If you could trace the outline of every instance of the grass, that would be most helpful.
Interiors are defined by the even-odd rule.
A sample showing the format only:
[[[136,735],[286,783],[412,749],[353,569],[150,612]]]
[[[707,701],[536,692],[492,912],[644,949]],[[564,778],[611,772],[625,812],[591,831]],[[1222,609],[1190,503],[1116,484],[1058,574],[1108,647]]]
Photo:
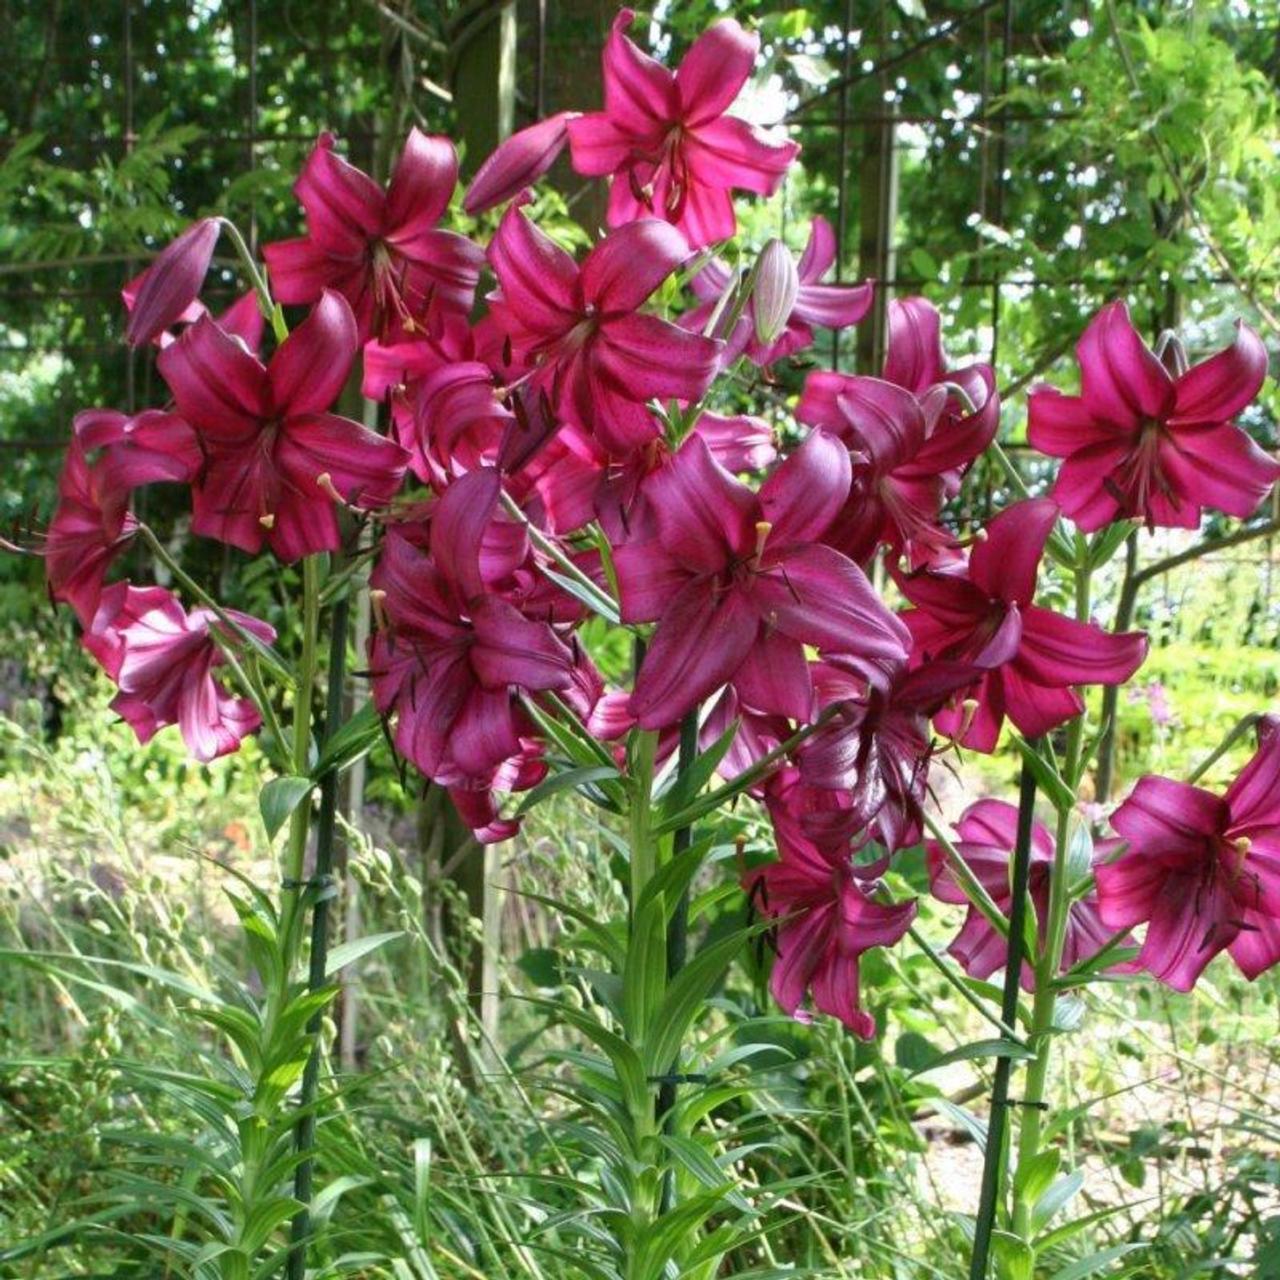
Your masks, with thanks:
[[[247,755],[204,769],[185,764],[174,734],[139,749],[90,696],[80,696],[51,741],[39,707],[19,703],[2,722],[0,910],[0,1277],[203,1275],[195,1259],[215,1197],[188,1142],[216,1151],[226,1136],[172,1081],[181,1073],[234,1082],[237,1063],[209,1027],[192,1016],[193,992],[234,992],[251,983],[220,863],[265,885],[273,873],[256,812],[254,761]],[[524,894],[570,895],[598,919],[617,912],[622,898],[606,841],[571,800],[554,799],[504,851],[500,1022],[490,1041],[455,962],[441,951],[436,901],[449,890],[417,860],[410,817],[385,786],[367,836],[352,839],[350,868],[365,931],[400,935],[362,960],[352,978],[360,1009],[357,1070],[326,1074],[319,1166],[320,1277],[561,1280],[590,1273],[570,1243],[600,1169],[555,1051],[573,1048],[573,1037],[522,997],[556,986],[578,1001],[593,999],[573,935]],[[733,1260],[733,1269],[800,1267],[828,1277],[953,1277],[961,1274],[976,1186],[987,1064],[980,1059],[920,1073],[939,1054],[983,1038],[987,1030],[918,948],[909,943],[863,962],[864,1000],[883,1028],[879,1042],[859,1044],[825,1021],[805,1027],[775,1014],[753,956],[733,972],[701,1029],[717,1051],[754,1045],[748,1056],[725,1055],[720,1152],[771,1209],[771,1231]],[[1104,1250],[1101,1274],[1174,1278],[1280,1274],[1280,1134],[1269,1099],[1278,1069],[1276,977],[1249,986],[1219,961],[1192,999],[1173,998],[1144,984],[1111,984],[1067,1005],[1078,1026],[1060,1060],[1053,1117],[1064,1164],[1088,1175],[1071,1213],[1097,1215],[1088,1232],[1050,1255],[1058,1275],[1089,1251]],[[957,924],[951,912],[924,901],[919,929],[937,950]],[[921,859],[902,859],[897,890],[924,890]],[[748,847],[766,847],[761,828],[743,814]],[[1169,655],[1170,671],[1186,671],[1186,654]]]

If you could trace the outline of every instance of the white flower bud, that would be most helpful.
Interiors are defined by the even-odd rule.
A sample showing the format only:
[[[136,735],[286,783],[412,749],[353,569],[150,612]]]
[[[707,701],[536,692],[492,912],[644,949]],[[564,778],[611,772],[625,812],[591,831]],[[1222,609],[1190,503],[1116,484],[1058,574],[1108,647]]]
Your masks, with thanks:
[[[799,287],[797,268],[789,250],[780,239],[774,238],[767,243],[760,256],[755,283],[752,294],[752,310],[756,337],[763,344],[772,344],[783,331],[794,307]]]

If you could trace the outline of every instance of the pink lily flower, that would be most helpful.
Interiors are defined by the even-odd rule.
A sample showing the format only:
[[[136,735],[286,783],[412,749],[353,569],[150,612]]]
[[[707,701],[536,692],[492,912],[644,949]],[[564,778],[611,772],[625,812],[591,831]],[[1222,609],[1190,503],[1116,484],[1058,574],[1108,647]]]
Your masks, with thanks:
[[[908,556],[914,565],[931,562],[955,544],[955,538],[938,523],[950,475],[969,463],[988,443],[975,433],[941,431],[946,393],[935,389],[919,400],[913,393],[881,379],[818,371],[809,374],[797,412],[798,420],[817,426],[839,438],[850,451],[853,473],[850,496],[827,538],[832,545],[860,563],[867,563],[881,544]]]
[[[922,298],[906,298],[889,304],[889,347],[882,379],[819,371],[809,374],[797,412],[798,419],[833,433],[849,445],[855,466],[850,498],[828,541],[860,563],[865,563],[880,544],[907,556],[914,567],[941,561],[955,545],[955,537],[938,524],[943,504],[958,493],[963,475],[994,438],[999,424],[999,400],[990,366],[977,363],[949,371],[940,338],[940,318],[935,308]],[[974,407],[970,413],[951,388],[959,386]]]
[[[249,350],[255,354],[260,353],[265,321],[256,291],[250,290],[241,295],[215,318],[219,326],[228,333],[241,339]],[[205,304],[196,298],[170,324],[154,334],[150,341],[161,349],[176,340],[175,326],[187,326],[209,312]],[[137,304],[139,291],[148,273],[144,272],[127,283],[120,292],[127,312],[132,314]]]
[[[471,828],[473,837],[481,844],[494,844],[511,838],[520,830],[519,816],[505,816],[499,810],[498,795],[529,790],[543,780],[547,773],[547,766],[542,756],[540,743],[530,737],[521,739],[521,750],[483,777],[461,779],[448,786],[450,798],[463,821]]]
[[[437,227],[457,184],[458,164],[455,148],[447,138],[426,135],[415,127],[410,131],[386,189],[333,152],[334,136],[322,132],[293,188],[306,213],[308,235],[265,245],[263,251],[276,297],[283,303],[311,304],[319,300],[325,288],[339,291],[352,306],[361,340],[400,332],[413,333],[425,324],[433,304],[465,313],[472,307],[484,252],[466,237]]]
[[[194,431],[184,419],[175,414],[156,410],[147,410],[132,417],[118,411],[90,408],[76,414],[72,425],[76,440],[86,453],[96,454],[95,470],[100,471],[102,482],[113,491],[122,492],[126,500],[131,491],[146,484],[158,482],[190,483],[199,471],[203,459]]]
[[[859,1004],[859,956],[876,946],[893,946],[907,932],[918,910],[914,899],[894,904],[881,903],[867,893],[848,858],[831,858],[789,826],[775,827],[779,860],[748,874],[745,887],[758,897],[763,913],[779,920],[770,988],[775,1000],[786,1013],[804,1022],[811,1016],[802,1009],[807,995],[815,1009],[838,1018],[852,1033],[867,1040],[875,1035],[875,1021]]]
[[[1160,776],[1146,775],[1112,816],[1111,825],[1128,846],[1118,859],[1095,869],[1102,920],[1113,930],[1147,922],[1147,931],[1136,963],[1175,990],[1190,991],[1211,959],[1225,949],[1250,981],[1280,961],[1280,718],[1270,716],[1260,724],[1257,751],[1223,795]]]
[[[350,420],[325,412],[342,390],[357,349],[356,324],[344,297],[326,289],[306,320],[281,344],[266,367],[206,315],[157,356],[157,366],[172,391],[179,414],[195,429],[206,465],[193,484],[193,530],[255,554],[266,541],[282,560],[293,561],[313,552],[335,550],[340,543],[333,498],[370,507],[387,503],[399,489],[408,458],[400,446]]]
[[[796,268],[797,286],[792,304],[788,307],[778,336],[771,342],[761,342],[750,312],[744,312],[727,338],[721,363],[729,365],[743,355],[763,368],[813,346],[815,328],[837,330],[857,324],[868,313],[874,298],[874,282],[850,286],[821,283],[835,262],[836,250],[834,233],[827,219],[818,216],[813,219],[807,244]],[[702,333],[720,299],[738,282],[726,263],[717,257],[693,279],[691,288],[702,303],[683,317],[684,326]]]
[[[886,679],[870,679],[832,664],[822,664],[814,675],[821,703],[838,708],[835,717],[801,746],[796,756],[801,780],[809,787],[845,793],[840,806],[812,810],[805,818],[806,833],[823,843],[853,838],[859,845],[874,837],[890,852],[919,843],[922,833],[922,808],[927,791],[930,761],[933,751],[929,721],[958,690],[971,684],[978,672],[964,663],[932,662],[913,670],[897,669]]]
[[[97,614],[83,642],[120,690],[110,705],[130,724],[141,743],[147,742],[159,729],[176,723],[192,756],[203,763],[237,750],[243,738],[260,727],[260,715],[249,701],[232,696],[214,679],[213,671],[226,660],[214,636],[224,626],[211,609],[199,608],[187,613],[174,595],[162,587],[139,588],[120,582],[104,591]],[[275,632],[267,623],[233,610],[223,611],[241,627],[267,644],[275,640]]]
[[[896,582],[914,608],[901,615],[913,637],[913,667],[940,660],[971,664],[985,672],[967,692],[967,705],[945,709],[934,718],[937,729],[977,751],[994,750],[1006,714],[1025,736],[1038,736],[1082,713],[1084,704],[1074,685],[1123,683],[1139,668],[1147,652],[1147,636],[1139,632],[1116,635],[1033,604],[1037,572],[1046,542],[1059,510],[1050,498],[1022,501],[1000,513],[987,525],[985,538],[974,545],[967,566],[946,572],[896,573]]]
[[[432,317],[429,326],[402,340],[386,343],[373,339],[364,344],[362,355],[362,393],[366,398],[381,401],[451,362],[478,359],[474,333],[465,316],[452,312],[442,312]]]
[[[612,178],[607,218],[611,228],[654,215],[678,226],[694,249],[734,236],[736,225],[731,190],[737,188],[768,196],[775,191],[799,149],[795,142],[775,140],[748,122],[725,114],[751,74],[760,41],[731,18],[716,22],[695,41],[675,74],[643,52],[625,35],[636,15],[624,8],[617,15],[603,55],[604,111],[580,116],[568,122],[573,167],[579,174]]]
[[[611,455],[593,438],[573,427],[561,428],[533,469],[532,482],[541,500],[548,527],[565,534],[598,519],[613,544],[656,536],[652,505],[647,494],[649,477],[669,463],[673,454],[664,437],[658,437],[620,457]],[[745,415],[726,416],[705,412],[699,416],[691,431],[705,441],[715,460],[729,472],[762,471],[777,459],[776,443],[772,429],[763,420]]]
[[[651,398],[695,401],[704,394],[718,368],[719,344],[638,309],[690,252],[680,232],[655,218],[627,224],[598,243],[580,265],[513,206],[505,215],[488,251],[500,289],[490,297],[492,315],[510,339],[516,354],[535,366],[531,385],[545,394],[559,419],[597,435],[607,449],[622,454],[659,434],[658,425],[644,404]]]
[[[941,430],[948,432],[954,429],[990,434],[983,446],[993,437],[998,426],[999,404],[993,372],[989,364],[980,362],[954,367],[950,365],[941,341],[941,317],[935,306],[922,296],[890,300],[888,307],[888,340],[883,379],[922,397],[939,385],[949,390]],[[963,391],[982,425],[968,422],[970,414],[964,403],[946,384]]]
[[[487,783],[501,766],[523,752],[522,740],[533,735],[515,695],[517,691],[568,690],[573,682],[574,655],[548,623],[531,621],[491,587],[492,579],[504,569],[486,561],[485,536],[489,525],[506,523],[522,541],[507,560],[523,560],[527,551],[519,525],[494,520],[502,482],[496,470],[483,469],[458,478],[438,501],[430,520],[429,553],[421,550],[406,537],[390,534],[373,578],[385,622],[370,642],[374,700],[381,715],[395,717],[394,740],[397,750],[429,778],[447,786],[466,786],[480,778]]]
[[[1173,376],[1135,330],[1123,300],[1107,304],[1090,323],[1076,349],[1081,371],[1081,395],[1070,397],[1049,386],[1035,387],[1029,399],[1028,441],[1041,452],[1064,460],[1052,493],[1068,516],[1086,533],[1123,518],[1141,519],[1150,527],[1198,528],[1202,508],[1216,509],[1242,519],[1252,515],[1280,475],[1280,465],[1232,421],[1256,396],[1266,376],[1267,354],[1255,331],[1238,321],[1233,345]]]
[[[138,524],[128,509],[129,490],[103,484],[103,471],[90,466],[83,445],[73,440],[67,451],[58,483],[59,502],[45,535],[44,559],[47,585],[52,599],[69,604],[84,628],[89,626],[98,608],[107,571],[134,536]]]
[[[955,825],[955,849],[1002,913],[1009,916],[1012,904],[1011,859],[1016,843],[1018,807],[995,799],[981,799],[968,807]],[[931,894],[941,902],[968,906],[963,925],[947,949],[971,977],[983,980],[1007,964],[1008,942],[970,902],[956,880],[948,858],[936,840],[926,841]],[[1093,890],[1072,904],[1068,916],[1060,973],[1098,954],[1110,941],[1115,931],[1104,922],[1097,893]],[[1031,861],[1028,891],[1036,911],[1038,938],[1044,944],[1054,855],[1054,837],[1043,823],[1035,819],[1032,830]],[[1035,990],[1033,965],[1024,963],[1020,980],[1024,991]],[[1113,966],[1108,972],[1130,971],[1130,965]]]
[[[114,410],[92,409],[77,413],[73,424],[74,438],[67,452],[59,482],[59,503],[46,533],[44,556],[47,581],[52,599],[69,603],[83,626],[88,627],[97,611],[107,570],[135,533],[137,524],[128,509],[131,493],[137,487],[158,481],[189,482],[198,470],[202,459],[193,433],[187,422],[170,413],[148,410],[131,418]]]
[[[744,706],[804,722],[813,710],[813,685],[805,645],[822,652],[898,662],[905,656],[907,632],[886,608],[856,565],[818,541],[848,494],[849,466],[846,450],[830,437],[815,431],[765,482],[757,494],[722,469],[700,436],[689,437],[669,465],[655,472],[647,484],[658,532],[655,539],[629,542],[614,552],[625,622],[659,622],[637,677],[631,707],[642,728],[669,726],[722,685],[731,682]]]

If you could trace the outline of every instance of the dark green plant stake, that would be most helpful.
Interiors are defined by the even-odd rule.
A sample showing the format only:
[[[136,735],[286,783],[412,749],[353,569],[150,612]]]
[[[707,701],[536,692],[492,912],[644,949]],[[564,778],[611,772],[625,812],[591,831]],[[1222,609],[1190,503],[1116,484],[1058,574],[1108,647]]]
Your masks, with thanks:
[[[686,886],[674,910],[667,938],[667,974],[669,982],[683,967],[687,958],[688,940],[688,923],[691,887]],[[688,774],[698,754],[699,709],[696,705],[681,722],[676,786]],[[679,1064],[677,1060],[671,1064],[669,1079],[663,1081],[660,1087],[657,1106],[658,1117],[670,1128],[670,1114],[675,1104],[677,1087],[675,1077]],[[673,857],[678,858],[687,851],[691,844],[692,826],[682,826],[673,833],[672,848]]]
[[[288,1280],[302,1280],[305,1275],[307,1241],[311,1228],[309,1207],[312,1191],[316,1119],[315,1104],[321,1057],[319,1038],[323,1014],[317,1011],[307,1027],[312,1046],[302,1079],[295,1147],[300,1158],[295,1173],[295,1197],[302,1205],[292,1221],[292,1240],[287,1269]],[[326,979],[329,905],[335,894],[332,876],[339,774],[338,768],[331,768],[320,781],[320,809],[318,823],[308,988],[313,993],[321,989]],[[333,609],[325,717],[319,748],[339,729],[343,710],[346,648],[350,608],[349,593],[342,594]]]
[[[1008,951],[1002,994],[1002,1020],[1008,1028],[1016,1028],[1020,979],[1023,961],[1032,833],[1036,787],[1034,775],[1025,760],[1021,768],[1018,818],[1012,877]],[[995,1223],[1004,1163],[1005,1141],[1009,1128],[1008,1088],[1013,1060],[1005,1054],[996,1059],[981,1187],[968,1280],[986,1280],[992,1235]],[[1040,740],[1030,740],[1032,750],[1038,750]]]

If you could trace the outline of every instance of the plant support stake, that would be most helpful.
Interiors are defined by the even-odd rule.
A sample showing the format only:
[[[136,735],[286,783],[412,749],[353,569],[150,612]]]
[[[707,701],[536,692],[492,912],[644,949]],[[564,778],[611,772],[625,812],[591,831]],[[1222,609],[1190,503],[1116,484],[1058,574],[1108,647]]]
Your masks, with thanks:
[[[1025,930],[1036,787],[1034,775],[1024,760],[1021,772],[1017,832],[1012,874],[1012,893],[1008,950],[1002,995],[1002,1022],[1016,1028],[1020,978],[1024,956]],[[1012,1065],[1011,1057],[1001,1056],[996,1061],[981,1186],[969,1280],[986,1280],[991,1239],[998,1203],[1004,1161],[1005,1135],[1008,1130],[1008,1088]],[[1032,740],[1032,748],[1038,748],[1038,740]]]

